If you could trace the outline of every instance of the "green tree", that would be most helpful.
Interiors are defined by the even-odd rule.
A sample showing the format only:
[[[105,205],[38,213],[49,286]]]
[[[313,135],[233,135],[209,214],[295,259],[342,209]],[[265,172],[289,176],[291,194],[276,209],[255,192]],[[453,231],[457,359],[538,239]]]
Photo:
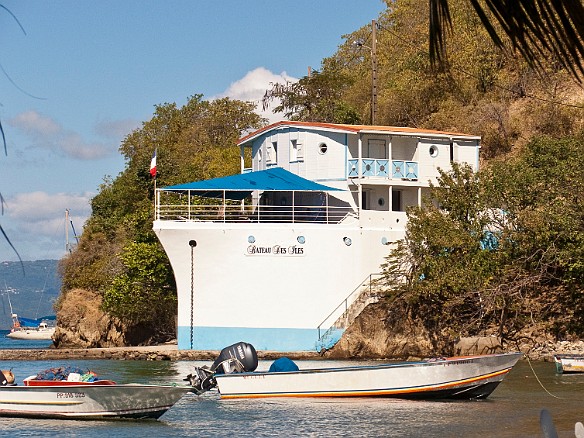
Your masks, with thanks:
[[[174,335],[174,319],[177,304],[174,279],[172,272],[165,261],[166,255],[157,243],[145,243],[129,242],[119,256],[125,270],[113,279],[110,286],[104,293],[103,304],[105,310],[110,314],[131,325],[138,325],[145,326],[155,333],[158,339]]]
[[[238,173],[240,164],[236,141],[247,130],[260,128],[265,122],[254,111],[254,104],[228,99],[219,99],[211,102],[203,100],[201,95],[190,97],[184,106],[179,108],[176,104],[156,105],[154,116],[141,127],[127,136],[119,148],[126,160],[126,168],[115,179],[107,178],[91,202],[92,214],[86,223],[79,245],[73,253],[62,261],[63,290],[62,299],[66,299],[66,291],[75,288],[87,289],[102,294],[104,310],[122,321],[131,333],[133,342],[161,341],[161,337],[174,335],[174,316],[176,312],[176,289],[170,264],[152,229],[154,184],[149,171],[153,150],[157,150],[157,182],[160,186]]]
[[[492,162],[484,171],[474,174],[466,167],[454,166],[451,172],[441,174],[438,185],[432,187],[430,197],[423,206],[409,211],[406,235],[391,253],[384,268],[392,305],[401,305],[427,328],[438,352],[446,352],[454,339],[460,336],[490,333],[512,339],[524,328],[535,324],[559,337],[584,334],[584,289],[584,218],[580,204],[584,191],[584,138],[580,136],[562,140],[540,138],[531,142],[517,155],[506,160]]]
[[[413,208],[408,211],[408,223],[405,237],[390,254],[384,267],[386,277],[394,299],[403,300],[412,316],[422,321],[431,337],[437,351],[444,349],[452,339],[469,330],[481,328],[486,313],[493,309],[486,309],[481,293],[498,270],[499,251],[495,250],[485,250],[487,233],[491,220],[485,212],[489,195],[482,188],[479,174],[475,174],[470,167],[455,165],[450,173],[441,172],[437,186],[432,186],[430,198],[425,200],[423,208]]]
[[[264,109],[266,109],[272,101],[277,100],[279,104],[274,108],[274,112],[283,112],[285,117],[290,120],[303,121],[354,124],[359,123],[360,119],[358,112],[342,100],[343,91],[352,83],[351,78],[342,71],[334,70],[326,70],[319,72],[315,70],[308,76],[303,77],[297,82],[288,82],[284,84],[275,83],[270,90],[266,91],[263,100]]]

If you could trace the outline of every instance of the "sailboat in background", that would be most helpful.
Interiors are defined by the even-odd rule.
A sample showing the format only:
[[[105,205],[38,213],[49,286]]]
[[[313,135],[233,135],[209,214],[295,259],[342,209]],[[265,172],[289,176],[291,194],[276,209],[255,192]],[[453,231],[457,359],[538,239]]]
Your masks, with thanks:
[[[32,319],[21,317],[14,313],[12,314],[13,325],[10,332],[6,335],[8,338],[22,340],[51,340],[56,328],[57,327],[49,325],[47,321],[55,320],[55,316],[44,317],[37,319]]]
[[[8,288],[5,284],[12,320],[12,325],[10,329],[10,333],[6,335],[8,338],[22,340],[51,340],[56,328],[55,323],[56,319],[56,315],[45,316],[38,318],[25,318],[14,313],[10,299]],[[69,227],[70,225],[75,238],[78,244],[78,238],[72,221],[70,218],[70,212],[68,208],[65,211],[65,248],[68,254],[72,252],[73,246],[69,241]],[[42,293],[40,299],[42,301]],[[37,313],[38,316],[38,308]]]
[[[22,340],[51,340],[56,328],[54,325],[49,325],[49,321],[55,321],[56,317],[54,316],[46,316],[36,319],[20,317],[15,313],[14,314],[9,295],[7,293],[12,320],[12,326],[9,333],[6,335],[8,338]]]

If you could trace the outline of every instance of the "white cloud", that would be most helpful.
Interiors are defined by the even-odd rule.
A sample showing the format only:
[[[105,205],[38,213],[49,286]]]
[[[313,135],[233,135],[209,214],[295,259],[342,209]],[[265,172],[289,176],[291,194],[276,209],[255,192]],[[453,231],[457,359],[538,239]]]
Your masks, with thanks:
[[[111,145],[96,142],[92,143],[87,142],[77,133],[65,129],[59,124],[52,119],[32,110],[21,113],[7,122],[31,139],[33,147],[47,150],[79,160],[90,160],[103,158],[111,154],[117,150],[117,144]]]
[[[51,194],[37,190],[36,192],[20,193],[6,199],[7,209],[5,213],[11,218],[30,223],[37,223],[63,216],[66,208],[77,213],[75,214],[80,217],[87,217],[90,212],[90,206],[89,201],[95,195],[91,193],[74,194],[70,193],[63,193]]]
[[[68,235],[70,244],[75,242],[71,224],[65,222],[65,210],[69,208],[69,218],[73,225],[77,234],[81,234],[83,227],[91,212],[90,201],[94,194],[90,193],[73,194],[65,193],[49,194],[45,192],[37,191],[38,192],[20,193],[6,199],[5,219],[9,221],[10,226],[7,232],[11,241],[21,255],[25,260],[46,259],[60,259],[65,253],[66,236]],[[15,255],[10,252],[6,254],[8,258],[14,259]],[[2,247],[7,246],[6,242],[2,242]]]
[[[123,119],[125,120],[105,121],[101,121],[96,124],[95,131],[98,135],[115,140],[119,142],[133,131],[141,127],[141,122],[133,119]]]
[[[234,82],[220,95],[213,98],[228,97],[234,99],[253,102],[256,103],[256,110],[261,116],[266,118],[272,123],[284,119],[282,113],[273,114],[272,109],[278,103],[273,101],[269,108],[264,111],[262,107],[262,99],[266,91],[271,88],[274,83],[298,82],[298,79],[290,76],[285,72],[278,74],[274,73],[263,67],[259,67],[247,73],[243,78]]]

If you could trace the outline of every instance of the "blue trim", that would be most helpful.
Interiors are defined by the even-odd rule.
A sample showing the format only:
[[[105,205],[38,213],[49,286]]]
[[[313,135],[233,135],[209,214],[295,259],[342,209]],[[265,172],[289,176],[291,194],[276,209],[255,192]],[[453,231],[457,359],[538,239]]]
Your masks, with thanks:
[[[375,174],[375,160],[371,159],[363,159],[362,161],[363,165],[363,169],[362,172],[363,176],[374,176]]]
[[[417,179],[418,177],[418,163],[416,162],[407,161],[405,164],[405,171],[406,175],[405,175],[407,179]]]
[[[266,350],[283,352],[304,351],[317,351],[318,334],[317,329],[269,328],[216,327],[204,327],[196,326],[193,330],[193,350],[220,350],[227,346],[237,342],[244,341],[252,344],[258,350]],[[178,350],[191,350],[190,333],[190,326],[179,326],[177,336]],[[335,338],[340,338],[340,334],[335,333]]]
[[[358,177],[358,160],[356,159],[352,159],[347,161],[347,167],[346,171],[348,175],[348,177]]]
[[[316,350],[320,353],[324,348],[324,350],[332,348],[341,338],[345,330],[343,329],[331,327],[316,344]]]
[[[344,144],[345,148],[345,155],[344,162],[347,163],[348,163],[348,148],[349,150],[348,143],[348,135],[346,132],[345,134]],[[345,181],[348,177],[348,169],[346,166],[345,171]]]
[[[392,177],[400,179],[405,177],[404,169],[405,162],[401,160],[393,160],[392,163]]]

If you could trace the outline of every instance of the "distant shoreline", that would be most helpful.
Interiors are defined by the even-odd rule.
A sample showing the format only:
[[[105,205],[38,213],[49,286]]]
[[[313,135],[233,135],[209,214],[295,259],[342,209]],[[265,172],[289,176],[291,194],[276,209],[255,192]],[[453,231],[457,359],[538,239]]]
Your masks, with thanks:
[[[18,361],[23,360],[68,360],[72,359],[85,360],[148,360],[155,361],[168,360],[172,361],[187,360],[197,360],[212,361],[219,355],[219,351],[206,351],[178,350],[177,346],[164,344],[155,346],[98,348],[64,348],[58,349],[54,348],[42,349],[0,349],[0,360]],[[257,351],[259,359],[272,360],[284,356],[297,360],[308,359],[323,359],[317,352],[288,352]]]

